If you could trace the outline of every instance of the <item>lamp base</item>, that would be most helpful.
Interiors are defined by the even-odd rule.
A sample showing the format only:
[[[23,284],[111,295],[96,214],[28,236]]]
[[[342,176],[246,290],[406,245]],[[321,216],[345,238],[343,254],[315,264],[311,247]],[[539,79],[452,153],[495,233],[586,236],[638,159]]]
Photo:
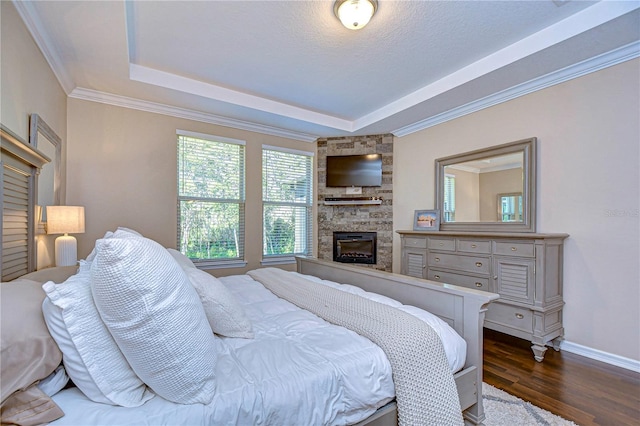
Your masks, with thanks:
[[[55,241],[55,254],[56,266],[73,266],[77,264],[77,241],[75,237],[65,234],[65,235],[57,237]]]

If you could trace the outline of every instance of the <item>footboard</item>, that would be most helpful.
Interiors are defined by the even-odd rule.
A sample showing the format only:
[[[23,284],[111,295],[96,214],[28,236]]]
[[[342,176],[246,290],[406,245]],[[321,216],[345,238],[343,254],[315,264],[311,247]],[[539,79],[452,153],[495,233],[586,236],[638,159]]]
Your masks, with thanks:
[[[297,257],[297,272],[341,283],[359,286],[365,290],[388,296],[404,304],[416,306],[437,315],[444,320],[464,338],[467,344],[467,353],[464,368],[455,377],[461,404],[464,411],[465,422],[473,424],[481,424],[485,418],[482,402],[482,366],[483,328],[485,313],[488,304],[499,297],[497,294],[460,287],[376,270],[333,262],[324,261],[308,257]]]

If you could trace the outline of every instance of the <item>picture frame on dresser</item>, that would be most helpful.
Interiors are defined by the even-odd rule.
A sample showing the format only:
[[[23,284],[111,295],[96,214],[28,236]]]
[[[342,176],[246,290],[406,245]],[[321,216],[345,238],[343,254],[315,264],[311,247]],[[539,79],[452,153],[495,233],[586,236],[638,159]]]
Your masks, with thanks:
[[[413,229],[419,231],[417,230],[430,231],[438,231],[440,227],[440,211],[432,209],[430,210],[415,210],[414,215],[414,222]]]

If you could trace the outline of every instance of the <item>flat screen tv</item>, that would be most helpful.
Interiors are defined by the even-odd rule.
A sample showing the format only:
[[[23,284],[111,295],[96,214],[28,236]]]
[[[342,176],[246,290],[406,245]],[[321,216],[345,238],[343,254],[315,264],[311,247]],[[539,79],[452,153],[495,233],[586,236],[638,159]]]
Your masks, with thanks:
[[[367,154],[365,155],[327,156],[326,163],[326,187],[374,187],[382,185],[382,154]]]

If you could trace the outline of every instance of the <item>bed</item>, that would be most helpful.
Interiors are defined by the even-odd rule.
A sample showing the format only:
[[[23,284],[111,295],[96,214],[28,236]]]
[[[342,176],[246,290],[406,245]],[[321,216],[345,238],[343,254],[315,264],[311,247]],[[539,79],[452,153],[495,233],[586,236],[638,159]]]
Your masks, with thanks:
[[[149,270],[139,258],[131,262],[131,252],[125,250],[114,282],[112,271],[96,280],[95,264],[102,262],[101,257],[81,261],[79,270],[53,268],[24,276],[21,289],[42,287],[47,295],[40,300],[45,319],[44,339],[50,334],[65,357],[64,366],[76,385],[49,391],[52,406],[65,414],[50,424],[332,424],[389,425],[398,423],[398,403],[402,401],[397,364],[391,367],[390,355],[372,340],[320,317],[329,302],[314,302],[302,310],[305,300],[293,302],[276,296],[281,289],[269,282],[270,274],[290,281],[294,290],[308,286],[312,293],[337,295],[341,301],[352,298],[382,311],[403,311],[403,320],[426,322],[427,311],[438,317],[426,329],[439,333],[448,372],[443,376],[452,375],[457,406],[467,424],[481,424],[484,418],[482,403],[482,326],[486,307],[497,295],[306,257],[297,257],[297,273],[267,268],[217,280],[176,252],[162,248],[146,238],[105,238],[96,242],[96,249],[108,250],[104,247],[122,239],[124,245],[145,242],[143,257],[153,264]],[[134,277],[151,283],[172,274],[177,281],[188,279],[190,291],[159,301],[156,318],[168,312],[174,331],[143,330],[139,336],[140,325],[130,326],[154,303],[137,304],[140,298],[160,297],[165,288],[152,287],[153,296],[128,295]],[[67,345],[60,335],[90,328],[73,309],[81,309],[57,293],[66,288],[82,289],[84,297],[94,300],[100,312],[99,328]],[[87,375],[106,374],[101,362],[132,365],[135,374],[120,374],[121,368],[112,368],[119,376],[112,378],[107,391],[104,384],[86,383]],[[60,361],[53,358],[38,377],[22,377],[26,385],[17,389],[32,388],[31,381],[46,394],[44,383],[61,374]],[[119,359],[98,359],[112,349],[103,341],[91,341],[107,330],[122,353]],[[215,286],[230,298],[228,304],[203,297],[202,284],[207,290]],[[175,300],[188,300],[195,293],[197,305],[175,306]],[[402,424],[415,424],[401,404]],[[220,309],[236,310],[244,315],[220,316]],[[83,277],[94,279],[90,290],[81,285]],[[3,283],[3,324],[8,294]],[[5,340],[3,335],[3,382],[5,374]],[[140,351],[140,338],[148,338],[144,351]],[[215,323],[208,312],[219,309]],[[202,337],[214,330],[215,340]],[[130,305],[121,299],[132,296]],[[202,327],[202,312],[208,324]],[[82,310],[93,304],[85,301]],[[181,339],[191,339],[186,346]]]

